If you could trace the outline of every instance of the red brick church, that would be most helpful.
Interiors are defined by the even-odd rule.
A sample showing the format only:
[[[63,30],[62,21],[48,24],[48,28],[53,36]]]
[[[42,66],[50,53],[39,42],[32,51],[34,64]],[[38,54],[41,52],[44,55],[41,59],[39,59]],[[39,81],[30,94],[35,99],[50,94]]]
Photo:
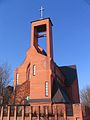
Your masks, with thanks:
[[[52,30],[52,26],[53,26],[52,22],[50,18],[46,18],[44,19],[38,20],[31,22],[32,26],[31,31],[31,45],[29,49],[27,50],[26,57],[23,63],[17,68],[16,69],[14,73],[14,92],[15,90],[14,97],[15,95],[14,100],[15,104],[30,104],[31,107],[32,105],[32,111],[36,111],[41,110],[39,111],[43,111],[45,110],[41,108],[44,107],[48,110],[47,111],[53,114],[55,111],[59,114],[61,110],[64,120],[82,120],[82,114],[80,101],[79,94],[78,82],[76,66],[75,65],[65,66],[62,67],[57,65],[53,59],[53,49]],[[46,52],[39,44],[39,42],[43,42],[43,39],[47,40],[46,41]],[[36,107],[40,107],[38,110]]]

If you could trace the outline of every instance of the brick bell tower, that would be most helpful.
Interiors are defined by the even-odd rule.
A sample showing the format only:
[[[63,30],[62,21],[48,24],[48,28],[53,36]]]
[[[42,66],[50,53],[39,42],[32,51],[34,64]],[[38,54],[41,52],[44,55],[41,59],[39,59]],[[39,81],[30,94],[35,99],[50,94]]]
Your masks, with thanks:
[[[51,58],[52,60],[53,58],[53,51],[52,36],[52,23],[50,19],[51,18],[45,18],[47,19],[43,19],[35,21],[32,22],[32,30],[31,37],[32,35],[31,40],[31,47],[35,47],[37,51],[38,49],[38,38],[43,37],[41,38],[46,37],[46,42],[47,46],[46,44],[47,48],[47,56]]]
[[[27,50],[26,57],[23,63],[15,70],[14,77],[14,89],[15,93],[14,95],[15,99],[14,100],[16,104],[27,104],[24,102],[28,102],[32,107],[31,108],[31,112],[43,110],[41,111],[50,111],[51,114],[54,110],[55,115],[55,119],[58,114],[56,114],[61,112],[61,114],[65,120],[67,119],[66,116],[66,115],[69,110],[69,119],[71,115],[71,119],[76,117],[77,120],[78,116],[80,117],[81,112],[80,109],[81,109],[79,105],[80,101],[79,94],[78,81],[77,77],[76,66],[74,65],[69,66],[65,66],[61,67],[56,64],[53,59],[53,48],[52,31],[52,27],[53,25],[50,18],[46,18],[42,19],[31,22],[31,45],[29,49]],[[44,42],[42,41],[46,41],[46,50],[44,47],[40,47],[42,46],[40,43]],[[76,111],[78,111],[78,114],[76,114]],[[54,109],[51,108],[53,107]]]
[[[50,19],[51,18],[46,18],[44,19],[43,19],[35,21],[32,22],[31,39],[31,49],[35,49],[35,54],[36,54],[33,58],[32,63],[33,61],[34,67],[33,72],[35,73],[33,77],[31,78],[30,83],[30,102],[31,104],[42,103],[52,102],[51,101],[52,90],[51,92],[52,87],[51,84],[52,86],[51,80],[52,82],[51,78],[52,80],[51,73],[52,73],[51,66],[51,62],[53,59],[53,49],[52,32],[52,23]],[[47,40],[46,41],[46,51],[45,53],[44,49],[40,47],[38,41],[39,43],[39,39],[40,37],[40,42],[43,42],[43,39]]]

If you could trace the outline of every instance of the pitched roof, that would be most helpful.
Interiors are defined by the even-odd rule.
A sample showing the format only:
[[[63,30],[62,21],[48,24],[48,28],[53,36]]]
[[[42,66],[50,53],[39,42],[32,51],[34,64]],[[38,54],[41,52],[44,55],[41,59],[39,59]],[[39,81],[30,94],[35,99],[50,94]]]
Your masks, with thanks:
[[[64,75],[66,79],[65,81],[65,85],[68,86],[72,85],[74,80],[77,80],[77,75],[76,66],[74,65],[70,65],[72,66],[66,66],[60,67],[60,69]]]
[[[54,80],[53,85],[53,89],[52,98],[52,102],[55,103],[61,102],[65,103],[69,103],[70,101],[66,91],[64,87],[60,85],[58,81],[56,80]]]

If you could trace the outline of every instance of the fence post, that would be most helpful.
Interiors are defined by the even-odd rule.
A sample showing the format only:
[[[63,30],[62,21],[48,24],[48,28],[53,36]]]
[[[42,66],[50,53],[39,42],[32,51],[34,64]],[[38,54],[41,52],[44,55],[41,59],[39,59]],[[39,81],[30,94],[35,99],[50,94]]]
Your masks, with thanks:
[[[58,120],[57,113],[57,107],[55,105],[55,111],[54,109],[55,115],[55,120]]]
[[[67,109],[65,104],[64,115],[64,119],[67,120]]]
[[[32,120],[32,116],[31,113],[32,115],[32,110],[30,105],[30,120]]]
[[[17,112],[17,108],[18,107],[14,106],[15,107],[14,112],[14,120],[16,120],[17,114],[16,116]]]
[[[10,106],[8,106],[8,115],[7,120],[10,120]]]
[[[24,106],[22,106],[22,120],[24,120]]]
[[[3,120],[3,107],[2,105],[1,112],[1,120]]]
[[[40,120],[40,115],[39,117],[40,111],[40,107],[38,105],[38,120]]]
[[[46,114],[46,120],[50,119],[48,117],[48,108],[47,106],[45,110]]]

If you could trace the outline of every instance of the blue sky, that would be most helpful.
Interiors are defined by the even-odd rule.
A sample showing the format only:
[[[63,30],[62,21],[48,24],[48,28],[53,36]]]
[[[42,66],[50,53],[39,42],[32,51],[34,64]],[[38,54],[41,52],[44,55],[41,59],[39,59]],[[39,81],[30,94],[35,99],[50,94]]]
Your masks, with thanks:
[[[0,0],[0,64],[7,62],[13,71],[17,67],[23,62],[26,55],[26,52],[30,45],[31,29],[31,21],[36,20],[40,18],[40,14],[39,11],[41,4],[45,8],[44,15],[44,17],[50,17],[53,23],[53,41],[54,55],[54,59],[57,64],[61,66],[76,64],[77,65],[77,69],[80,89],[84,88],[85,86],[90,85],[90,0],[52,0],[22,0]],[[13,72],[12,75],[13,77]]]

